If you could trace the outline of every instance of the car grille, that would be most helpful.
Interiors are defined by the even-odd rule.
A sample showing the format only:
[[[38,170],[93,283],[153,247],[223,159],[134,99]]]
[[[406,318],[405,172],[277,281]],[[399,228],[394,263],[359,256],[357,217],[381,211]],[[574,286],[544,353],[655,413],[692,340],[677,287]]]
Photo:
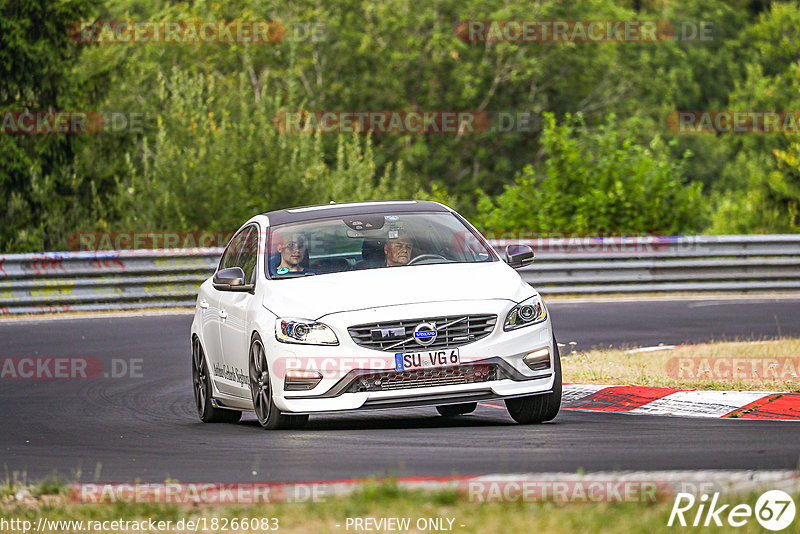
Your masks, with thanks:
[[[346,391],[347,393],[364,392],[373,392],[449,385],[477,383],[500,379],[504,373],[496,364],[477,364],[407,371],[385,371],[366,374],[356,378]]]
[[[353,326],[347,329],[353,340],[360,346],[376,350],[391,351],[415,351],[457,347],[476,341],[490,334],[497,321],[497,315],[456,315],[376,323]],[[403,344],[399,343],[412,337],[414,329],[421,323],[434,323],[438,330],[437,338],[431,345],[421,346],[412,340]],[[372,332],[380,329],[392,331],[392,336],[382,339],[376,339]],[[441,327],[450,324],[445,328]]]

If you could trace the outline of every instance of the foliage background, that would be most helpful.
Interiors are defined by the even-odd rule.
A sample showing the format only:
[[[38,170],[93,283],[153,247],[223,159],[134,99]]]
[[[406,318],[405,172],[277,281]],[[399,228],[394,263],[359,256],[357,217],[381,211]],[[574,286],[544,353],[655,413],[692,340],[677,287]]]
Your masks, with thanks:
[[[64,0],[57,2],[0,1],[0,110],[94,110],[143,115],[142,130],[86,135],[0,135],[0,251],[63,250],[68,234],[80,231],[230,231],[254,213],[295,205],[376,198],[433,198],[454,206],[486,231],[599,234],[800,232],[800,141],[788,135],[679,135],[667,129],[666,116],[674,110],[800,110],[800,5],[791,1],[747,0],[529,0],[439,0],[422,4],[413,0],[227,1]],[[530,112],[533,119],[530,131],[452,135],[285,135],[277,132],[272,120],[279,111],[296,110],[449,110]],[[569,20],[668,20],[680,31],[709,25],[713,38],[644,43],[464,43],[454,29],[464,19]],[[69,39],[68,26],[80,20],[273,20],[291,29],[285,41],[271,44],[76,44]],[[319,39],[302,38],[302,23],[315,23]]]

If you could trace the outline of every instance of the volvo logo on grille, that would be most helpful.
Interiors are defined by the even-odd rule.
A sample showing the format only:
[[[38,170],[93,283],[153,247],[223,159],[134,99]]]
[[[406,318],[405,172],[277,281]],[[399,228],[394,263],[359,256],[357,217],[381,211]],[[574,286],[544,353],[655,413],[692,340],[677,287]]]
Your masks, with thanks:
[[[428,346],[434,343],[438,334],[434,323],[421,323],[414,329],[413,336],[417,343],[424,346]]]

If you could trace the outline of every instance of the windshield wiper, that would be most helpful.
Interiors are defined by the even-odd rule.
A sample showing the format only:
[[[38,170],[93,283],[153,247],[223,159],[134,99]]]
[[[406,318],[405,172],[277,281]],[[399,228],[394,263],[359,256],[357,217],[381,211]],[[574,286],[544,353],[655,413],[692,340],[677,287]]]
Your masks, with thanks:
[[[282,279],[302,277],[309,276],[318,275],[314,272],[307,272],[305,273],[290,273],[278,275],[273,275],[273,279]]]

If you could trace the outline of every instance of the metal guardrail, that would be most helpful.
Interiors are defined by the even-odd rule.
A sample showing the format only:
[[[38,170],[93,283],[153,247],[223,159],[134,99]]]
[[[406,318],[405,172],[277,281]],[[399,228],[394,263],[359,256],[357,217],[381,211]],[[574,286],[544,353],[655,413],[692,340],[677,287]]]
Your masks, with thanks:
[[[528,240],[493,240],[492,245],[501,252],[507,244],[530,244],[536,252],[536,263],[520,271],[524,279],[546,295],[615,293],[733,291],[783,291],[800,290],[800,239],[799,235],[697,236],[665,237],[532,239]],[[70,252],[0,255],[0,315],[76,311],[112,310],[193,306],[198,286],[212,273],[222,252],[221,248],[190,249]]]
[[[783,291],[800,290],[800,234],[784,235],[738,235],[659,237],[552,239],[536,241],[500,240],[492,243],[499,250],[506,244],[525,243],[532,245],[536,251],[537,262],[521,271],[523,278],[545,294],[626,293],[660,292],[749,291]]]
[[[194,305],[198,287],[216,268],[223,248],[205,248],[200,249],[139,250],[37,253],[0,256],[0,315],[77,311],[119,310],[159,307],[181,307]]]

